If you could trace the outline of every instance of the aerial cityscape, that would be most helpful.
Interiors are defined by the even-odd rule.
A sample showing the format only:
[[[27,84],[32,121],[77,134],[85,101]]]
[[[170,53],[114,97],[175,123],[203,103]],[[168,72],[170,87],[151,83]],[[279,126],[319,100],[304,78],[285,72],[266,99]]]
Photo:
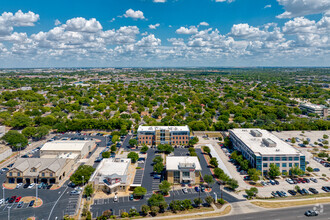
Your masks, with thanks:
[[[330,219],[330,114],[330,0],[250,0],[128,0],[62,1],[19,0],[2,2],[0,10],[0,145],[0,220],[53,220],[162,219],[222,219],[226,220],[263,219],[275,220],[302,219]]]

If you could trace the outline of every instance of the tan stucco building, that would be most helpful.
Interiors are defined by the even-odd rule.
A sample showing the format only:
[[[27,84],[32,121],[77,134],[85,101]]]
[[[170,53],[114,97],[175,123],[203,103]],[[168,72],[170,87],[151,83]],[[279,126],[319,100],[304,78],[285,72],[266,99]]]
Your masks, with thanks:
[[[199,184],[200,182],[200,173],[202,169],[198,160],[198,157],[190,156],[167,156],[166,159],[166,166],[167,178],[168,182],[172,183],[183,184]]]
[[[61,184],[65,177],[70,174],[73,169],[74,165],[74,160],[70,159],[54,158],[18,158],[10,170],[6,174],[7,179],[6,180],[7,183],[38,183],[42,182],[50,184]]]

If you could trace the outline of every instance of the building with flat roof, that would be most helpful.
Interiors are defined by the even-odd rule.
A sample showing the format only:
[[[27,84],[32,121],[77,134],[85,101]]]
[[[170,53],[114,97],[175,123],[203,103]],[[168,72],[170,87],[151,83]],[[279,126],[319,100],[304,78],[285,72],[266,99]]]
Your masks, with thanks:
[[[258,170],[262,171],[263,174],[267,174],[271,163],[275,163],[280,169],[282,173],[287,172],[293,167],[296,166],[305,171],[305,156],[298,150],[293,147],[287,143],[283,141],[271,133],[265,130],[252,128],[254,129],[233,129],[229,130],[229,135],[233,145],[234,149],[239,151],[246,159],[250,161],[251,165]]]
[[[326,106],[322,105],[313,104],[309,103],[303,103],[305,104],[300,104],[299,108],[302,110],[307,112],[308,113],[313,113],[325,118],[328,117],[328,108]]]
[[[88,154],[95,146],[95,141],[91,140],[62,140],[58,141],[46,142],[40,150],[40,157],[52,157],[56,156],[72,154],[76,154],[78,155],[77,159],[85,158]]]
[[[155,145],[163,144],[180,145],[188,145],[190,138],[190,130],[188,126],[184,126],[139,126],[137,133],[138,143],[138,144]]]
[[[199,162],[198,157],[192,156],[167,156],[166,159],[166,166],[167,178],[168,182],[172,183],[185,184],[199,184],[200,182],[200,178],[201,166]]]
[[[18,158],[10,169],[6,174],[7,179],[6,180],[7,183],[38,183],[43,182],[49,184],[60,184],[64,180],[66,176],[70,174],[74,167],[74,160],[69,159],[53,158]]]
[[[96,190],[105,192],[110,194],[117,192],[127,192],[130,186],[130,183],[132,179],[128,171],[131,163],[131,159],[115,158],[107,158],[102,160],[89,180],[93,183]]]

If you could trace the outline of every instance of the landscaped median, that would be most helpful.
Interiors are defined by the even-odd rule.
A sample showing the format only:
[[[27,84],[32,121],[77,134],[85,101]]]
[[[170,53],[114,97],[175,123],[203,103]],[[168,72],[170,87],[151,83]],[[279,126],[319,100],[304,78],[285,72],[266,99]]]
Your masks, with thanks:
[[[316,198],[304,199],[286,200],[279,200],[267,201],[259,200],[251,201],[252,204],[265,208],[281,208],[297,206],[311,205],[321,203],[330,203],[330,197],[325,197],[321,198]]]

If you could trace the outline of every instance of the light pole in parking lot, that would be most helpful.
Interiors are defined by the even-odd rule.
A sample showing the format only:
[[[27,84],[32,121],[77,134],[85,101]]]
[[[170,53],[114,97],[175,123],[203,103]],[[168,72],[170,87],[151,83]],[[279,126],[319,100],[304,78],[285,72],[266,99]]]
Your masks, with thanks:
[[[83,187],[84,185],[84,176],[82,176],[83,180]]]
[[[8,220],[10,220],[10,210],[11,206],[6,207],[8,208]]]
[[[37,205],[38,195],[38,190],[37,177],[36,179],[36,203]]]
[[[5,187],[3,186],[2,190],[3,188],[3,199],[5,202]]]

